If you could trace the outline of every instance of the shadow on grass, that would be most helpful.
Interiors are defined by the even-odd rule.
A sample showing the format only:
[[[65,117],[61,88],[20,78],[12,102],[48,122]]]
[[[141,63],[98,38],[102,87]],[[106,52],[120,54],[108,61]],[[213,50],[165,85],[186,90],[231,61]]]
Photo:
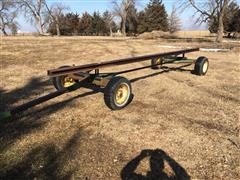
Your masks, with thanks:
[[[1,168],[0,173],[0,179],[12,179],[10,180],[17,179],[70,179],[74,173],[80,167],[75,167],[78,165],[68,165],[68,162],[74,159],[74,155],[78,145],[79,145],[79,140],[81,136],[82,130],[79,128],[67,142],[62,149],[58,149],[55,145],[51,144],[45,144],[38,146],[34,148],[26,155],[24,157],[21,161],[11,166],[2,162],[0,165]]]
[[[190,177],[184,168],[167,154],[163,150],[157,149],[155,150],[143,150],[138,156],[133,159],[123,168],[121,172],[121,176],[122,180],[135,179],[141,179],[158,180],[162,179],[167,180],[171,180],[175,179],[177,180],[181,179],[188,180],[190,179]],[[149,156],[149,159],[150,171],[147,172],[146,175],[141,174],[136,172],[137,169],[141,162],[142,161]],[[169,168],[165,169],[167,164]]]
[[[32,78],[24,87],[18,88],[8,92],[3,89],[0,88],[0,111],[3,111],[7,109],[12,107],[7,107],[7,103],[9,105],[11,105],[20,101],[21,100],[29,100],[30,97],[38,95],[43,93],[45,89],[46,90],[50,87],[51,83],[50,81],[42,81],[41,78]]]
[[[193,70],[186,69],[182,69],[184,68],[193,65],[191,64],[186,64],[188,65],[183,65],[179,67],[169,68],[171,67],[164,66],[160,69],[162,69],[162,71],[150,74],[140,77],[135,78],[130,80],[131,83],[133,83],[140,80],[146,79],[152,77],[157,76],[164,73],[168,73],[172,71],[187,72],[192,72],[190,73],[194,74]]]
[[[10,145],[16,138],[20,138],[20,137],[33,131],[33,130],[40,129],[46,122],[43,117],[46,117],[69,105],[71,105],[71,102],[79,98],[95,94],[98,92],[94,91],[91,91],[93,92],[89,92],[81,94],[63,101],[55,103],[45,106],[42,108],[22,114],[14,116],[13,118],[9,119],[9,122],[0,124],[0,137],[3,139],[9,139],[6,141],[1,143],[0,147],[0,151],[1,153],[1,149],[5,147],[6,145]]]
[[[187,69],[182,69],[184,68],[193,65],[191,64],[186,64],[188,65],[184,65],[179,67],[171,68],[164,66],[162,67],[162,71],[150,74],[140,77],[135,78],[130,80],[131,83],[133,83],[137,81],[138,81],[152,77],[157,76],[164,73],[168,73],[172,71],[187,72],[191,72],[192,74],[195,73],[191,70]]]
[[[25,135],[30,133],[33,131],[40,129],[45,125],[46,121],[46,117],[64,108],[72,103],[76,99],[87,96],[95,94],[102,91],[99,89],[95,89],[92,86],[92,91],[81,94],[70,98],[60,102],[52,103],[48,105],[43,106],[43,107],[32,110],[31,109],[23,113],[15,115],[6,121],[0,122],[0,153],[7,149],[11,145],[18,139]],[[26,95],[25,99],[31,98],[37,95],[41,94],[44,88],[48,88],[51,83],[48,81],[43,81],[43,82],[39,79],[31,79],[28,84],[21,89],[14,90],[10,92],[5,92],[1,89],[1,104],[3,104],[0,108],[8,109],[12,108],[11,103],[18,102],[18,97],[21,96]],[[10,104],[10,107],[7,107],[6,104]]]

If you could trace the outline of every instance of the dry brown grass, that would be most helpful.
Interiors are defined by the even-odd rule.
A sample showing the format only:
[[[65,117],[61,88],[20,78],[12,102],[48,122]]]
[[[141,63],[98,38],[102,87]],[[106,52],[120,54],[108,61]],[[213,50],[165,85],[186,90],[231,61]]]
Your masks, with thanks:
[[[180,31],[175,34],[178,35],[180,37],[186,37],[190,38],[191,36],[191,38],[204,37],[214,36],[214,34],[212,34],[207,30],[198,30],[194,31]]]
[[[137,37],[144,39],[149,39],[164,38],[164,37],[167,38],[169,37],[170,39],[171,37],[178,38],[183,38],[181,39],[188,38],[205,38],[214,37],[215,35],[210,33],[208,30],[199,31],[199,30],[197,31],[179,31],[175,33],[171,34],[168,32],[158,31],[146,32],[142,34],[141,34]]]
[[[0,179],[6,178],[13,179],[29,178],[46,179],[68,179],[72,178],[81,179],[120,179],[120,172],[128,162],[139,154],[143,149],[160,149],[164,151],[182,167],[192,179],[239,179],[239,156],[239,105],[240,101],[239,72],[239,51],[235,49],[228,53],[198,52],[189,54],[189,57],[207,56],[210,60],[210,69],[206,77],[199,77],[190,73],[191,67],[182,72],[174,71],[166,73],[160,71],[145,70],[125,75],[133,82],[134,100],[128,107],[120,111],[110,111],[104,104],[102,94],[83,89],[62,96],[33,108],[6,124],[2,124],[0,130]],[[160,40],[109,39],[95,38],[90,39],[72,37],[66,38],[36,37],[1,38],[0,105],[2,109],[18,105],[53,91],[54,89],[46,76],[46,70],[69,64],[83,64],[118,58],[173,50],[163,46],[169,44]],[[212,43],[190,43],[176,42],[170,44],[177,47],[216,46]],[[145,174],[149,169],[149,162],[145,159],[137,170],[138,173]]]

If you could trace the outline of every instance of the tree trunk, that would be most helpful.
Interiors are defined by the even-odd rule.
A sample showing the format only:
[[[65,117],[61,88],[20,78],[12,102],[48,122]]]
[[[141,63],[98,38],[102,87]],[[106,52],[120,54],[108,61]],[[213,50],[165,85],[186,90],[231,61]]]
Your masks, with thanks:
[[[113,34],[111,24],[109,28],[110,32],[110,35],[112,38]]]
[[[57,36],[61,36],[60,28],[59,23],[59,19],[60,18],[56,17],[55,22],[56,26]]]
[[[56,26],[57,36],[61,36],[60,28],[58,23],[56,23]]]
[[[2,26],[1,24],[0,28],[2,32],[5,36],[8,36],[7,32],[5,30],[6,25],[5,24],[3,17],[1,15],[0,19],[1,17],[1,22]]]
[[[43,30],[40,20],[38,23],[38,30],[40,35],[43,35]]]
[[[223,18],[223,12],[220,12],[219,18],[218,31],[217,38],[217,42],[221,43],[223,40],[224,29]]]
[[[223,41],[224,29],[223,16],[224,18],[226,8],[227,8],[229,1],[230,0],[223,0],[222,3],[223,3],[219,12],[219,16],[218,19],[219,17],[218,21],[219,19],[218,24],[219,22],[218,26],[219,24],[218,31],[217,42],[221,42],[220,43]]]
[[[39,34],[42,35],[44,34],[43,29],[41,17],[37,17],[35,18],[37,23]]]
[[[57,36],[61,36],[61,34],[59,24],[60,23],[56,22],[56,28]]]
[[[126,34],[126,19],[124,17],[122,20],[122,29],[121,27],[122,34],[125,38]]]
[[[7,31],[6,33],[5,28],[3,28],[1,29],[3,34],[6,36],[8,36]]]

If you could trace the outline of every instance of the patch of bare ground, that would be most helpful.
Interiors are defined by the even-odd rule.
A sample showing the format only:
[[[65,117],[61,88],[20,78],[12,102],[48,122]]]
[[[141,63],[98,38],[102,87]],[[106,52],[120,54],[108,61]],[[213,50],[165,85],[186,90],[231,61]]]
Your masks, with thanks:
[[[239,80],[239,70],[240,53],[234,45],[225,44],[226,47],[234,46],[231,51],[226,53],[206,52],[197,52],[189,54],[190,59],[200,56],[207,56],[210,61],[210,68],[208,74],[202,78],[191,73],[193,66],[186,67],[182,69],[154,70],[148,69],[124,75],[132,82],[134,98],[131,104],[126,108],[120,111],[110,111],[104,104],[102,92],[97,90],[82,89],[58,97],[20,114],[7,123],[0,123],[0,179],[103,179],[158,178],[165,179],[169,178],[182,179],[239,179],[240,166],[239,115],[240,93]],[[51,81],[46,76],[46,70],[64,65],[83,64],[147,54],[170,51],[175,49],[166,47],[170,44],[158,40],[146,40],[118,38],[117,40],[106,38],[86,38],[18,37],[2,38],[1,44],[0,97],[0,110],[16,106],[54,91]],[[171,42],[172,46],[181,48],[190,47],[218,47],[212,42],[191,43],[179,42]],[[115,67],[104,71],[115,71],[120,69]],[[122,68],[131,68],[135,65],[127,65]],[[144,64],[138,62],[136,66]]]

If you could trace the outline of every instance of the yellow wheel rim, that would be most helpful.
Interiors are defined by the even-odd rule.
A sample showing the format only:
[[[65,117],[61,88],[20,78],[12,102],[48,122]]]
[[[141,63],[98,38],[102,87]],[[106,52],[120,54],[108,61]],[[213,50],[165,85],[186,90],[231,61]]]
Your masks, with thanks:
[[[156,60],[156,65],[160,65],[161,63],[161,59],[160,58]]]
[[[206,73],[208,68],[208,62],[206,61],[203,66],[203,73]]]
[[[125,83],[124,83],[120,85],[116,91],[115,96],[115,101],[117,105],[122,106],[126,104],[128,99],[130,95],[130,87]]]
[[[63,82],[63,86],[66,88],[71,86],[75,84],[75,83],[74,79],[71,78],[67,76],[65,78],[64,76]]]

